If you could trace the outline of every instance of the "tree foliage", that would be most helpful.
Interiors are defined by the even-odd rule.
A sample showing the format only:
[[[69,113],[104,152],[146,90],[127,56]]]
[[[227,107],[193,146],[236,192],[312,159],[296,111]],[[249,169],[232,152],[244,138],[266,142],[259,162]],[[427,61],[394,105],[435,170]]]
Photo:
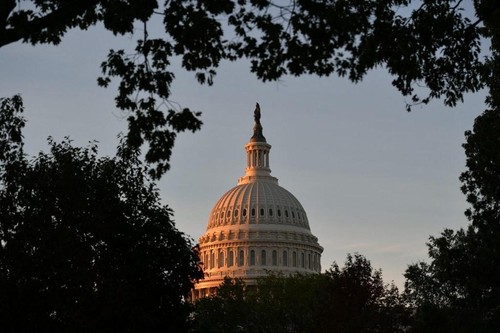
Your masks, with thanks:
[[[370,262],[363,255],[355,254],[354,256],[348,255],[342,269],[335,262],[326,274],[330,278],[326,293],[329,297],[324,305],[320,321],[322,326],[320,332],[403,332],[406,326],[407,311],[397,288],[394,284],[384,284],[381,270],[373,270]]]
[[[145,168],[138,159],[137,153],[124,146],[119,147],[117,157],[98,157],[96,144],[86,148],[74,148],[69,140],[59,143],[49,140],[50,151],[29,159],[23,154],[21,130],[24,122],[20,115],[22,104],[17,96],[12,99],[0,99],[0,245],[0,324],[2,332],[76,332],[185,331],[189,307],[185,300],[195,280],[201,277],[197,255],[188,239],[174,227],[169,208],[160,204],[158,191],[145,175]]]
[[[407,324],[406,319],[408,315],[397,288],[393,285],[387,285],[383,283],[380,271],[372,269],[370,262],[358,253],[353,256],[348,255],[344,267],[340,268],[335,262],[326,273],[319,274],[287,276],[281,275],[270,275],[259,280],[256,287],[246,287],[241,281],[226,279],[215,294],[199,300],[195,303],[193,318],[193,332],[269,332],[282,333],[359,332],[402,332]]]
[[[418,330],[425,331],[432,327],[441,327],[443,331],[468,332],[476,331],[487,332],[498,332],[500,328],[500,149],[500,113],[496,110],[488,110],[476,119],[473,130],[466,132],[467,141],[464,145],[467,159],[467,169],[461,176],[462,190],[471,206],[465,213],[472,223],[466,228],[456,231],[446,230],[438,237],[430,237],[429,248],[430,263],[420,263],[410,266],[406,273],[406,286],[408,297],[418,309],[416,318]]]
[[[491,89],[490,104],[498,93],[498,27],[499,3],[493,0],[474,0],[476,15],[473,22],[464,12],[462,0],[421,1],[401,0],[331,0],[325,1],[303,0],[276,1],[264,0],[224,0],[218,1],[196,0],[167,0],[162,3],[155,0],[98,0],[76,1],[48,0],[4,0],[0,5],[0,47],[19,41],[35,44],[45,43],[58,44],[70,28],[84,29],[100,24],[116,35],[133,34],[137,43],[135,50],[111,50],[101,66],[103,74],[98,80],[99,85],[106,86],[116,77],[119,81],[116,107],[128,112],[129,128],[127,142],[132,149],[147,143],[149,148],[145,159],[157,166],[149,171],[153,177],[160,177],[169,167],[168,161],[177,133],[185,130],[196,131],[201,127],[200,113],[186,109],[178,110],[169,107],[170,87],[175,75],[170,65],[172,57],[181,57],[184,69],[194,72],[199,83],[212,84],[218,67],[225,60],[233,61],[244,58],[250,61],[250,69],[261,80],[277,80],[286,75],[313,74],[323,76],[334,75],[345,76],[354,82],[360,81],[369,70],[384,66],[394,78],[392,84],[408,99],[407,107],[441,97],[446,105],[453,106],[468,92],[474,92],[486,85]],[[158,16],[163,20],[164,34],[149,36],[148,24]],[[492,40],[493,52],[491,58],[481,59],[481,40]]]

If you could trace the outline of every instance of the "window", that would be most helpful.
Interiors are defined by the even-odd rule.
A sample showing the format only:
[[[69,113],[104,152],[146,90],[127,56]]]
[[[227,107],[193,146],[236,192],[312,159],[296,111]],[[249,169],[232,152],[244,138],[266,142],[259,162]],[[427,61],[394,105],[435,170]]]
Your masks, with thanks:
[[[234,212],[234,217],[237,217],[239,212],[238,212],[237,208]]]
[[[215,268],[215,255],[213,251],[211,253],[210,264],[210,268],[212,268],[210,269]]]
[[[293,210],[292,213],[292,218],[295,218],[295,214]]]
[[[288,217],[289,215],[288,214],[288,210],[285,210],[285,216]]]
[[[305,257],[304,253],[301,253],[301,267],[304,268],[305,268]]]
[[[262,250],[261,253],[261,265],[267,265],[266,251],[264,250]]]
[[[272,264],[273,266],[277,266],[278,262],[277,264],[277,252],[278,251],[274,250],[272,252]]]
[[[293,267],[297,267],[297,253],[294,251],[293,250],[292,257],[292,265]]]
[[[238,260],[238,264],[239,266],[243,266],[244,264],[244,252],[245,251],[241,250],[239,252]]]
[[[228,249],[228,266],[230,267],[234,265],[234,254],[232,249]]]
[[[245,207],[243,210],[243,217],[246,217],[247,213],[247,211]]]
[[[278,208],[277,213],[278,217],[281,217],[281,210],[279,209]]]
[[[252,208],[251,213],[252,216],[256,216],[255,215],[256,211],[255,213],[255,208]]]
[[[269,216],[273,216],[273,211],[270,207],[269,212]]]
[[[264,210],[262,207],[260,210],[260,216],[264,216]]]
[[[283,251],[283,255],[282,260],[283,266],[287,267],[288,265],[288,255],[287,251]]]
[[[311,254],[308,254],[308,268],[311,269],[312,267]]]
[[[250,264],[251,266],[255,265],[255,252],[256,251],[252,250],[250,252]]]
[[[218,260],[218,267],[220,268],[224,266],[224,254],[221,250],[219,253]]]

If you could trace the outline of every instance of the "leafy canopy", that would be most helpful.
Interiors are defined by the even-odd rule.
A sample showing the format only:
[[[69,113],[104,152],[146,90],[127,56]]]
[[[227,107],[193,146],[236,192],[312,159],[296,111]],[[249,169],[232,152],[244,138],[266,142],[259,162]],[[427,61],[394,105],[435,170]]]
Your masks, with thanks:
[[[240,280],[232,280],[228,278],[220,285],[216,293],[208,297],[197,300],[194,306],[193,319],[193,332],[274,332],[278,333],[365,332],[404,332],[407,325],[408,312],[395,285],[384,284],[380,270],[373,270],[370,262],[360,254],[348,255],[343,268],[334,263],[331,269],[322,274],[296,275],[291,276],[277,275],[270,275],[259,280],[256,286],[247,286]]]
[[[471,206],[465,213],[471,223],[465,228],[455,231],[447,229],[439,237],[431,237],[428,247],[430,263],[421,262],[410,266],[406,272],[406,292],[409,299],[418,309],[416,313],[416,327],[421,331],[433,330],[463,332],[479,331],[484,332],[498,332],[500,328],[500,148],[500,113],[495,109],[486,111],[475,120],[473,131],[466,131],[466,141],[464,145],[467,161],[467,170],[461,174],[462,190]]]
[[[477,17],[473,23],[465,14],[460,0],[421,1],[399,0],[330,0],[326,1],[304,0],[277,1],[261,0],[222,0],[218,1],[198,0],[167,0],[162,3],[155,0],[91,0],[81,1],[59,0],[3,0],[0,6],[0,47],[19,41],[35,44],[45,43],[58,44],[70,28],[86,29],[99,23],[116,35],[131,34],[136,38],[136,50],[110,50],[107,58],[101,65],[103,76],[98,79],[98,84],[106,88],[113,78],[120,80],[116,102],[117,107],[127,112],[129,125],[127,140],[128,147],[136,149],[147,143],[146,160],[156,166],[149,171],[157,179],[170,167],[168,163],[177,133],[188,130],[194,132],[201,127],[200,113],[185,109],[180,110],[169,107],[170,87],[175,75],[170,65],[172,57],[181,57],[184,69],[194,72],[199,83],[212,84],[218,67],[225,60],[233,61],[244,58],[250,60],[251,70],[261,80],[277,80],[286,75],[313,74],[323,76],[334,75],[345,76],[354,82],[360,81],[369,70],[384,66],[394,78],[392,83],[403,95],[408,97],[407,108],[418,103],[427,103],[434,98],[443,98],[445,105],[454,106],[468,92],[474,92],[486,85],[492,87],[491,62],[493,58],[484,60],[480,58],[481,38],[494,39],[494,28],[498,12],[498,2],[489,0],[474,1]],[[150,38],[147,26],[156,17],[161,17],[165,33]],[[417,88],[427,86],[427,91]]]
[[[160,203],[158,191],[145,175],[145,170],[136,153],[125,146],[120,146],[116,157],[98,157],[96,145],[85,148],[74,148],[69,140],[58,143],[49,140],[51,151],[29,159],[23,154],[21,129],[25,122],[20,115],[22,104],[17,96],[11,99],[0,99],[0,319],[2,331],[13,332],[76,332],[185,331],[189,307],[185,300],[195,281],[202,277],[197,255],[188,239],[176,229],[171,218],[171,210]]]

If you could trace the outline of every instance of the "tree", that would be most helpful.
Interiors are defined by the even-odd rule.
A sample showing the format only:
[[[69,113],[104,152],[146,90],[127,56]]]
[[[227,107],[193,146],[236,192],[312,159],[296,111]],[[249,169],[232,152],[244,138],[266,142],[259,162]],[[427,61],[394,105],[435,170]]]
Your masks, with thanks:
[[[240,281],[225,280],[215,295],[197,301],[194,308],[193,323],[194,332],[258,332],[295,333],[350,332],[403,332],[407,325],[407,310],[396,287],[384,284],[379,270],[373,270],[369,261],[359,254],[347,256],[344,267],[340,268],[335,262],[327,273],[317,274],[284,276],[271,274],[259,280],[256,287],[252,288],[243,286]]]
[[[327,299],[325,293],[328,283],[328,279],[326,275],[322,274],[313,274],[305,275],[297,274],[292,276],[276,275],[270,275],[258,281],[257,288],[251,296],[257,315],[258,320],[254,324],[257,328],[257,332],[295,333],[304,332],[315,332],[320,320],[318,316],[319,311],[327,304]]]
[[[209,333],[238,332],[256,332],[255,326],[260,319],[257,317],[253,302],[249,299],[245,284],[242,280],[236,279],[233,280],[226,277],[221,285],[218,286],[215,294],[196,300],[193,311],[192,320],[192,332]]]
[[[128,112],[129,129],[127,139],[128,147],[137,149],[147,142],[146,160],[156,165],[149,173],[158,179],[169,167],[168,162],[177,133],[185,130],[196,131],[201,127],[200,113],[185,109],[163,108],[170,97],[170,86],[175,74],[170,67],[172,57],[182,57],[182,67],[193,72],[200,83],[212,84],[218,67],[223,60],[235,61],[246,57],[251,63],[250,70],[263,80],[277,80],[285,75],[301,75],[305,74],[346,76],[353,82],[359,82],[369,70],[384,66],[394,78],[392,84],[408,99],[407,108],[418,103],[428,103],[431,99],[443,98],[445,104],[451,106],[462,100],[465,93],[474,92],[486,86],[490,89],[489,105],[499,105],[499,30],[498,17],[500,5],[495,0],[475,0],[476,17],[474,23],[463,11],[462,0],[422,1],[400,0],[331,0],[327,1],[297,0],[272,2],[268,0],[227,0],[217,1],[195,0],[166,0],[162,5],[156,0],[90,0],[84,1],[36,0],[27,1],[5,0],[0,5],[0,47],[19,41],[35,44],[45,43],[58,44],[68,30],[74,28],[84,29],[100,23],[113,34],[133,34],[135,27],[140,26],[142,32],[134,51],[112,50],[101,66],[103,75],[97,82],[106,87],[115,76],[120,80],[116,103],[117,107]],[[165,35],[149,36],[148,22],[159,16],[163,21]],[[481,59],[481,40],[492,41],[491,57]],[[429,92],[416,88],[423,85]]]
[[[425,331],[432,327],[442,327],[442,331],[469,332],[473,331],[496,332],[500,331],[500,141],[500,113],[496,110],[488,110],[476,119],[473,130],[465,133],[467,141],[464,145],[467,158],[467,170],[461,175],[462,189],[471,207],[465,212],[471,223],[467,228],[456,231],[446,230],[438,237],[431,237],[428,245],[431,262],[411,265],[405,275],[407,279],[406,286],[408,297],[417,308],[416,319],[416,330]]]
[[[196,252],[187,238],[175,228],[169,208],[160,204],[158,191],[145,175],[145,170],[136,153],[125,146],[120,146],[116,157],[98,157],[95,143],[88,148],[74,148],[68,139],[58,144],[49,139],[50,151],[29,159],[23,154],[21,129],[25,122],[20,115],[22,104],[18,96],[11,99],[0,99],[0,319],[2,331],[9,332],[80,332],[185,331],[190,308],[186,298],[195,281],[202,276]]]
[[[381,270],[373,270],[370,261],[360,254],[348,255],[342,269],[335,262],[326,274],[330,280],[325,293],[328,298],[322,307],[318,309],[320,313],[318,321],[321,325],[318,332],[404,332],[406,324],[407,311],[402,301],[397,288],[394,284],[384,284]]]

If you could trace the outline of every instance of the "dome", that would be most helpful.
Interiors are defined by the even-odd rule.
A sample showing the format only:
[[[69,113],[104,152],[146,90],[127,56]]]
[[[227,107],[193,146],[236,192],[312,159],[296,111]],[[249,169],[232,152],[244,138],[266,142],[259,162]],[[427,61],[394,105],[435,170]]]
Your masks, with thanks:
[[[306,213],[298,200],[287,190],[277,184],[270,182],[261,182],[255,181],[249,183],[236,186],[227,192],[220,198],[211,211],[208,222],[207,231],[216,231],[219,227],[225,230],[248,229],[257,229],[262,228],[262,225],[269,225],[273,228],[281,228],[306,232],[310,230]]]
[[[271,272],[286,274],[321,272],[320,258],[323,249],[318,243],[318,239],[311,232],[306,212],[299,201],[294,195],[278,184],[278,179],[272,176],[269,166],[269,154],[271,147],[263,135],[260,120],[260,106],[256,104],[254,134],[245,146],[247,154],[247,165],[244,176],[238,179],[238,184],[227,192],[217,201],[209,215],[206,231],[199,239],[199,252],[205,275],[195,286],[192,297],[197,298],[211,294],[225,277],[240,278],[248,285],[254,285],[257,278],[265,276]]]

